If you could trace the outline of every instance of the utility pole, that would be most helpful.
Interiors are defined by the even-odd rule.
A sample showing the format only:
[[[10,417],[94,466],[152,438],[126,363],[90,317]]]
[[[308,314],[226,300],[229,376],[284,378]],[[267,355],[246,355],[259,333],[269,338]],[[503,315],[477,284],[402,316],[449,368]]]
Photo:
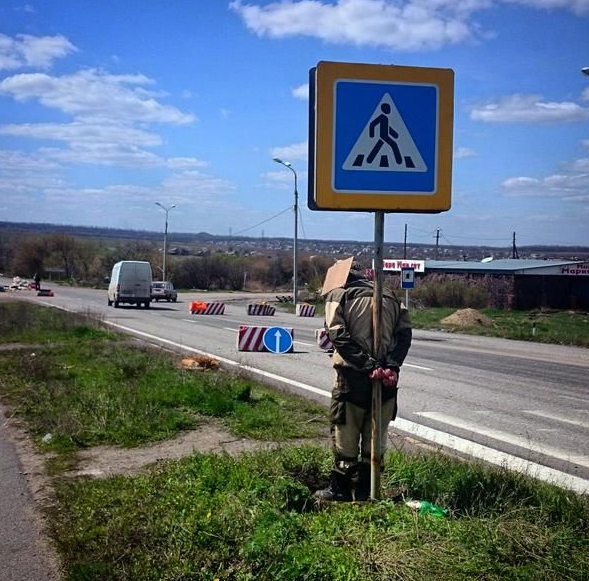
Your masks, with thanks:
[[[164,281],[166,281],[166,265],[167,245],[168,223],[168,215],[171,210],[176,207],[176,204],[171,205],[173,206],[167,207],[163,206],[158,200],[154,203],[165,211],[165,222],[164,237],[163,256],[162,279]]]
[[[513,232],[512,247],[512,258],[515,259],[519,259],[519,256],[518,251],[516,245],[516,232]]]
[[[404,242],[403,259],[406,259],[407,257],[407,224],[405,224],[404,231]]]
[[[277,157],[274,157],[273,160],[278,163],[288,168],[294,174],[294,203],[293,207],[294,215],[294,225],[293,248],[293,304],[296,313],[298,298],[298,276],[297,272],[298,262],[298,197],[297,174],[290,162],[284,161]]]
[[[383,351],[386,347],[383,342],[381,334],[382,326],[383,253],[384,237],[384,211],[375,211],[375,220],[374,279],[372,321],[372,328],[373,356],[378,362],[382,359]],[[371,478],[370,499],[375,500],[380,500],[381,453],[382,445],[381,441],[382,425],[381,409],[382,384],[380,379],[374,378],[372,382],[372,401],[371,408],[372,412],[371,425]]]
[[[435,255],[435,259],[438,260],[439,252],[439,242],[440,230],[441,229],[437,228],[436,233],[436,240]]]

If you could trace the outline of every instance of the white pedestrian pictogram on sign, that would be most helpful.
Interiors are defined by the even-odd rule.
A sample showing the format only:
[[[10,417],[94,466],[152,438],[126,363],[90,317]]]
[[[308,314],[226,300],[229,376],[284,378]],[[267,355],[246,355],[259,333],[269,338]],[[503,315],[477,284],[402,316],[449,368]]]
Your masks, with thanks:
[[[407,172],[427,172],[427,167],[390,95],[385,93],[347,157],[343,165],[343,170]]]

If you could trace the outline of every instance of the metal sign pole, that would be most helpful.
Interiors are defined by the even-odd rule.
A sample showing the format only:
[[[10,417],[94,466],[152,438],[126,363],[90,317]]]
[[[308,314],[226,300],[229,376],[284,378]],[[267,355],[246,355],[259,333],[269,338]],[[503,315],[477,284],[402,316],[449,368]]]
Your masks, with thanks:
[[[377,361],[381,360],[382,347],[381,334],[382,308],[382,287],[384,232],[384,211],[375,211],[375,235],[374,276],[373,307],[372,315],[373,331],[373,355]],[[378,500],[380,496],[381,431],[382,384],[380,379],[372,379],[372,411],[371,434],[371,481],[370,496],[372,500]]]

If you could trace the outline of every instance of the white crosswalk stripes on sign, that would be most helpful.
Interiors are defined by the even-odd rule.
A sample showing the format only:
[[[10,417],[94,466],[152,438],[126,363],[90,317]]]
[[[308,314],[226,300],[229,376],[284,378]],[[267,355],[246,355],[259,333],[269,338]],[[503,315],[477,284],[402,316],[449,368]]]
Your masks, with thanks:
[[[409,131],[406,126],[389,93],[385,93],[377,107],[365,125],[363,130],[346,159],[343,166],[344,170],[412,172],[427,172],[427,167]]]

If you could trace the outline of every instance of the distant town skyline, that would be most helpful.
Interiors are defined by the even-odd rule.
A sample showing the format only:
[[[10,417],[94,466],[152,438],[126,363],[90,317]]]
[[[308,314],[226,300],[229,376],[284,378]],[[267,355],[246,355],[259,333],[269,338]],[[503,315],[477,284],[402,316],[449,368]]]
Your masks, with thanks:
[[[589,261],[589,246],[576,245],[568,246],[520,245],[512,239],[512,245],[447,245],[440,237],[437,242],[425,243],[410,240],[384,240],[384,259],[427,259],[479,261],[490,257],[501,258],[544,259],[548,258]],[[206,232],[193,233],[170,231],[168,235],[168,253],[174,255],[186,255],[210,251],[231,252],[240,253],[247,250],[273,251],[291,253],[294,240],[290,237],[270,237],[218,235]],[[0,235],[50,235],[58,233],[80,238],[91,238],[105,241],[109,239],[121,240],[146,241],[162,246],[162,233],[156,230],[126,230],[111,228],[47,224],[0,222]],[[323,239],[304,239],[299,239],[299,256],[317,254],[352,255],[369,261],[374,257],[374,241]]]

